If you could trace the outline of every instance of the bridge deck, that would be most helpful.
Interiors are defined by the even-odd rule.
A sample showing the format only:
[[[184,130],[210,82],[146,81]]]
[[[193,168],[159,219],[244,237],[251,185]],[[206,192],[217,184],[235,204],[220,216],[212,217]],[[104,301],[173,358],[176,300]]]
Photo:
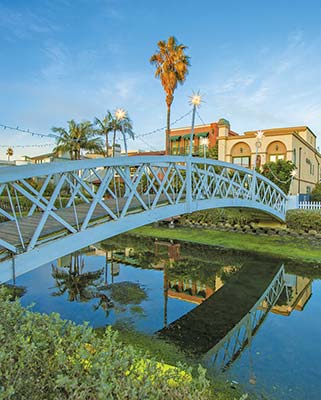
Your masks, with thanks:
[[[175,343],[185,351],[191,354],[199,355],[206,353],[228,334],[233,328],[253,307],[269,285],[272,280],[279,269],[278,263],[272,264],[267,263],[263,265],[259,265],[252,263],[245,266],[219,290],[197,307],[182,317],[158,332],[158,336]]]
[[[91,204],[85,203],[81,203],[76,206],[77,219],[76,220],[74,208],[70,207],[57,210],[54,212],[72,226],[77,229],[83,223],[85,219]],[[28,216],[17,218],[18,220],[20,229],[25,245],[29,243],[36,229],[43,214],[42,212],[35,212],[32,216]],[[8,221],[0,223],[0,238],[15,246],[20,246],[21,244],[17,227],[15,221]],[[64,226],[51,216],[49,216],[41,233],[40,240],[50,236],[59,234],[67,229]],[[103,218],[110,220],[111,218],[105,210],[98,204],[96,207],[90,222],[94,222]],[[117,212],[117,206],[115,200],[108,200],[103,202],[116,214]],[[133,199],[129,208],[129,211],[137,210],[142,208],[138,200]],[[118,199],[118,208],[120,213],[127,199],[125,198]],[[0,250],[4,248],[0,246]]]

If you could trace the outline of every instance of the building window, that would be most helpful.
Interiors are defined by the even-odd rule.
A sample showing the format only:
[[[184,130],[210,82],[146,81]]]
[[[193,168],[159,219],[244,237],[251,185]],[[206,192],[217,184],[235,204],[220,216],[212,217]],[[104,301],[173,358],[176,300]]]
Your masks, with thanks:
[[[251,164],[251,150],[248,144],[243,142],[240,142],[235,144],[231,150],[232,161],[233,163],[244,167],[249,168]]]
[[[180,143],[177,139],[177,141],[173,141],[172,144],[171,152],[173,155],[177,155],[180,154]]]
[[[237,165],[247,168],[251,167],[250,166],[250,156],[243,156],[239,157],[233,157],[232,162]]]
[[[283,142],[277,141],[273,141],[275,142],[270,143],[268,147],[267,148],[267,160],[270,162],[276,162],[279,160],[286,160],[286,155],[287,151],[286,147]]]
[[[269,161],[271,162],[275,162],[279,160],[283,160],[285,159],[285,155],[283,154],[270,154],[269,157]]]

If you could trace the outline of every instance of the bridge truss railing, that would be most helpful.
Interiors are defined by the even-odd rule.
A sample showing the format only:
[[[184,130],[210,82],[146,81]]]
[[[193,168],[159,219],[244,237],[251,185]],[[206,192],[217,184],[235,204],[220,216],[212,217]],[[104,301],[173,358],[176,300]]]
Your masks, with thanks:
[[[251,346],[252,338],[258,330],[264,321],[267,315],[276,303],[283,291],[286,290],[285,273],[284,266],[282,266],[260,298],[251,309],[235,326],[226,336],[209,351],[205,357],[205,362],[211,365],[212,368],[216,371],[223,371],[229,367],[240,355],[247,346]]]
[[[208,159],[168,156],[161,157],[124,157],[55,163],[4,168],[0,169],[0,195],[2,200],[0,204],[0,245],[3,253],[18,254],[31,251],[39,245],[58,237],[70,235],[84,231],[93,226],[110,221],[117,221],[135,213],[142,213],[166,206],[173,206],[173,215],[191,212],[202,208],[239,206],[259,208],[280,219],[284,219],[286,197],[278,187],[256,172],[231,164]]]

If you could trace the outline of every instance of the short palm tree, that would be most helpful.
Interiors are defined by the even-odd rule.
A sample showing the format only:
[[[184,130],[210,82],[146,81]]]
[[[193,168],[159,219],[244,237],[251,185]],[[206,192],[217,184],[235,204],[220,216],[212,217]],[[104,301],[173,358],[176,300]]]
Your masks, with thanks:
[[[8,161],[10,161],[10,158],[13,156],[14,152],[13,153],[13,148],[9,147],[6,152],[7,158],[8,156]]]
[[[135,139],[135,135],[133,131],[133,125],[131,120],[127,113],[124,110],[120,109],[116,111],[116,120],[117,118],[117,114],[118,112],[118,120],[120,123],[120,130],[122,134],[124,143],[124,148],[126,156],[128,156],[127,141],[126,136],[127,136],[131,139]],[[119,118],[120,114],[121,118]]]
[[[175,36],[170,36],[167,41],[159,41],[157,45],[158,49],[156,53],[151,56],[150,63],[156,67],[155,77],[160,79],[161,83],[166,94],[167,116],[166,145],[166,153],[168,154],[170,151],[169,135],[170,131],[170,119],[171,107],[174,97],[174,92],[177,87],[177,84],[183,84],[188,73],[188,68],[190,65],[190,57],[185,54],[186,46],[182,44],[178,44]]]
[[[108,157],[108,151],[109,143],[108,136],[110,132],[111,132],[113,128],[112,123],[114,118],[111,112],[107,110],[106,116],[102,119],[100,119],[96,117],[94,122],[96,126],[97,126],[96,131],[99,135],[105,136],[105,147],[106,157]]]
[[[76,123],[73,119],[68,122],[68,131],[64,128],[58,127],[53,127],[52,131],[60,135],[57,141],[57,145],[54,150],[54,152],[58,152],[69,153],[71,159],[76,160],[80,159],[81,150],[93,151],[98,152],[102,152],[102,143],[100,138],[95,137],[96,133],[91,122],[87,121]]]

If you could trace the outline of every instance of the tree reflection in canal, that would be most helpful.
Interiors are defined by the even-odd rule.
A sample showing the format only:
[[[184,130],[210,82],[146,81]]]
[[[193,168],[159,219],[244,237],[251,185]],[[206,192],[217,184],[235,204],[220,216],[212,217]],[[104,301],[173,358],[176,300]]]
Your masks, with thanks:
[[[55,281],[55,286],[58,290],[52,293],[53,296],[61,296],[68,292],[68,301],[86,302],[98,296],[98,288],[101,283],[100,279],[103,271],[103,269],[95,270],[97,271],[84,272],[84,259],[81,251],[60,259],[60,263],[67,261],[67,265],[56,266],[52,265],[52,276]]]

